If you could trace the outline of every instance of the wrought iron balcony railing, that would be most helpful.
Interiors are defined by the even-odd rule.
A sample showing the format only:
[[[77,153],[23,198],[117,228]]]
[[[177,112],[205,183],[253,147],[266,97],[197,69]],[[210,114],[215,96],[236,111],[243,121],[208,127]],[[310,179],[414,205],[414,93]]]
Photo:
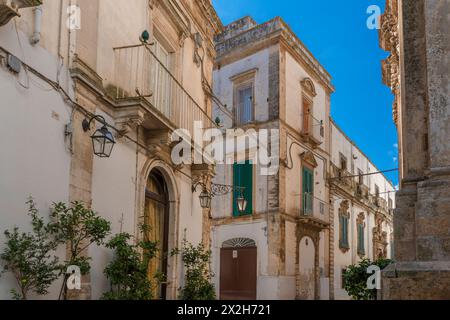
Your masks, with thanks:
[[[325,136],[325,128],[323,122],[324,121],[319,120],[314,117],[312,113],[310,113],[303,116],[308,117],[307,121],[304,121],[303,126],[301,133],[304,137],[309,139],[314,143],[318,145],[322,144],[324,142]]]
[[[327,207],[326,203],[315,197],[314,196],[313,194],[309,193],[303,193],[301,199],[301,204],[300,215],[304,217],[311,217],[315,216],[318,218],[325,218],[325,215]]]
[[[200,121],[205,129],[217,126],[207,112],[203,109],[200,106],[171,72],[156,56],[149,45],[140,44],[142,45],[127,46],[114,49],[115,55],[115,77],[114,82],[115,90],[114,94],[116,99],[123,99],[140,97],[146,99],[157,112],[168,120],[177,128],[187,129],[193,135],[194,121]]]

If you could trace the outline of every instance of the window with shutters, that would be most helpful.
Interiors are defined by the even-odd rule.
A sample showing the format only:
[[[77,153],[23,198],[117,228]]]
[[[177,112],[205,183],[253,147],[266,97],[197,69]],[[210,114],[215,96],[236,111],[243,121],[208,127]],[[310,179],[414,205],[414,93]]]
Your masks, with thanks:
[[[314,171],[306,167],[304,167],[302,171],[302,214],[306,216],[312,216],[313,214],[313,210],[314,188]]]
[[[244,198],[248,201],[247,207],[245,212],[241,213],[238,209],[236,200],[241,194],[236,190],[234,191],[233,202],[233,216],[235,217],[247,215],[251,215],[253,212],[253,165],[250,161],[246,161],[242,163],[235,163],[233,166],[233,183],[235,187],[240,187],[245,188],[244,193]]]
[[[341,251],[346,252],[350,249],[349,242],[349,220],[350,216],[349,211],[349,204],[348,200],[343,200],[339,209],[339,246],[341,250]]]
[[[358,254],[361,258],[365,256],[365,240],[364,236],[365,226],[365,218],[364,213],[360,213],[357,219],[357,252]]]

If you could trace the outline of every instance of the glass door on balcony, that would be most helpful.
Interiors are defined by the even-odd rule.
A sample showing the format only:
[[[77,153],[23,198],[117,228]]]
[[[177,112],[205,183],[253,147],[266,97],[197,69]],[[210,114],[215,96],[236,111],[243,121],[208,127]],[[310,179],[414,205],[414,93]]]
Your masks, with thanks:
[[[167,50],[157,41],[155,41],[154,49],[154,53],[156,57],[159,61],[155,61],[155,63],[152,63],[153,67],[151,69],[151,87],[153,95],[153,102],[155,107],[167,117],[170,119],[171,117],[171,108],[172,92],[171,87],[172,79],[170,74],[172,67],[172,54]]]
[[[313,170],[312,170],[308,168],[303,168],[302,179],[302,214],[308,216],[312,216],[313,214],[313,201],[314,197],[313,196],[314,192],[313,188],[314,184],[314,179]]]
[[[244,86],[238,89],[237,94],[236,119],[237,125],[244,125],[250,123],[254,121],[253,110],[253,86],[251,83],[250,85]]]

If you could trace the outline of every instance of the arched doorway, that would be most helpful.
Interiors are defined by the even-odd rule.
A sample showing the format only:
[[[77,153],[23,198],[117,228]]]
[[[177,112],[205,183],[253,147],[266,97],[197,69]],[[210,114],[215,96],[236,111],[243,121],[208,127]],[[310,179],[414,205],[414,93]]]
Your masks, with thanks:
[[[257,296],[257,249],[255,241],[245,238],[236,238],[224,242],[221,249],[220,262],[220,300],[256,300]]]
[[[170,205],[167,185],[161,172],[157,169],[153,169],[148,178],[145,191],[145,208],[144,223],[147,227],[144,235],[147,240],[158,242],[158,251],[157,255],[149,264],[147,272],[152,283],[155,283],[155,275],[160,273],[167,277],[168,265],[169,219]],[[160,286],[155,286],[154,295],[155,299],[166,299],[167,291],[167,283],[163,282]]]
[[[299,262],[298,285],[298,299],[303,300],[314,300],[316,297],[316,270],[315,265],[316,255],[315,250],[316,250],[314,241],[309,237],[303,237],[300,242],[299,247]]]

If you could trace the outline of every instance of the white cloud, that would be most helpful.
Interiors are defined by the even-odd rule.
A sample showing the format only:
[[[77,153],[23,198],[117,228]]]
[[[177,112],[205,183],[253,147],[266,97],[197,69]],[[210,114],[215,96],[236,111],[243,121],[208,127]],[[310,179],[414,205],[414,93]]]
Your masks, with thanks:
[[[398,149],[399,145],[397,143],[392,146],[396,149]]]

